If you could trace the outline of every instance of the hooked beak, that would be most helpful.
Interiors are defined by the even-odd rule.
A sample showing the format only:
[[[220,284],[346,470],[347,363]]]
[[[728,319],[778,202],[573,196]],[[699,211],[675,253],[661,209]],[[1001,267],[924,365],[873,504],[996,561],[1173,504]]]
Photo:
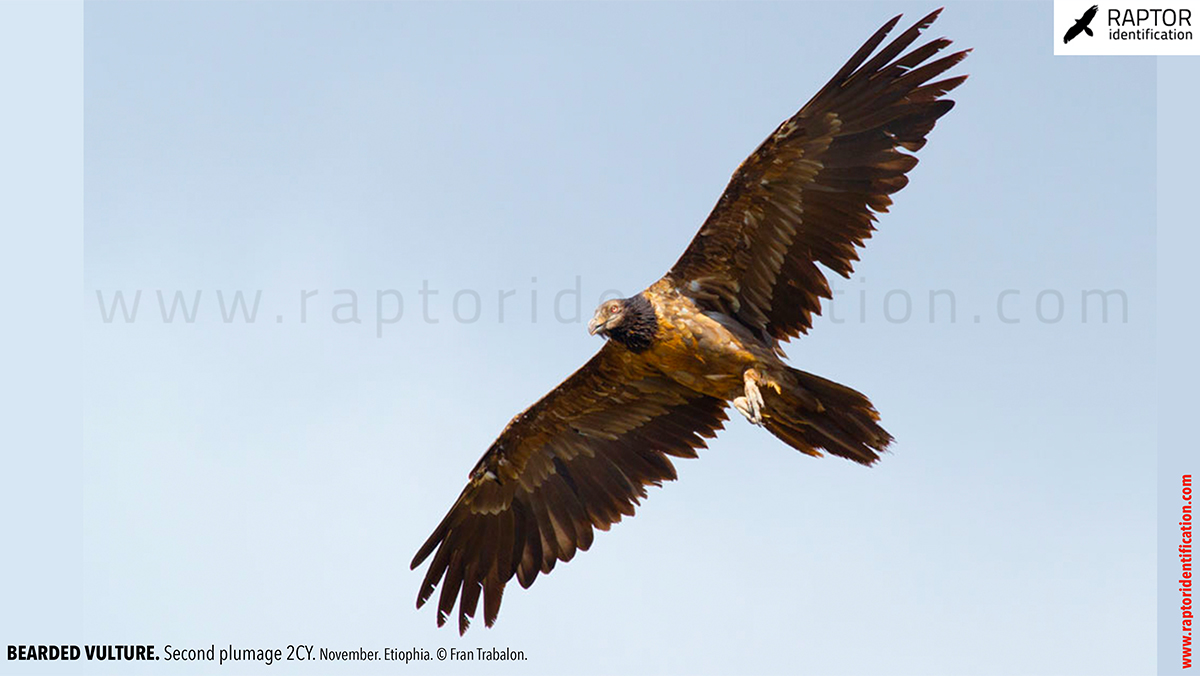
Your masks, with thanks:
[[[599,317],[593,317],[588,324],[588,334],[594,336],[605,328],[605,321]]]

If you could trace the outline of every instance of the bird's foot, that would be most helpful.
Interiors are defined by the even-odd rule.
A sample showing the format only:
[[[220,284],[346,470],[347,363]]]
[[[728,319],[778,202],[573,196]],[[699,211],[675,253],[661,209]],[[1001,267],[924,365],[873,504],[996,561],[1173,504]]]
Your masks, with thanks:
[[[753,369],[749,369],[744,373],[745,391],[745,396],[736,397],[733,401],[734,407],[746,417],[748,421],[755,425],[763,425],[762,412],[764,402],[758,384],[759,374]]]

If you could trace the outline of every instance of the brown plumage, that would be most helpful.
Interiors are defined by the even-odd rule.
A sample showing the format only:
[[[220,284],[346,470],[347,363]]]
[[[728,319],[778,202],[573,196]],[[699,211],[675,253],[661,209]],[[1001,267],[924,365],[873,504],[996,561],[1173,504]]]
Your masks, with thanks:
[[[442,625],[458,603],[459,632],[465,632],[482,598],[486,625],[494,623],[506,584],[515,576],[523,587],[592,544],[594,529],[604,530],[634,512],[647,487],[677,477],[669,456],[690,458],[724,425],[728,403],[795,449],[814,456],[824,451],[868,465],[876,460],[891,440],[870,401],[860,392],[785,365],[778,343],[807,332],[831,288],[817,263],[846,277],[879,213],[892,204],[889,196],[902,188],[930,129],[954,104],[943,97],[967,76],[933,80],[966,57],[964,51],[929,60],[951,43],[939,38],[903,54],[941,10],[925,17],[871,57],[900,17],[885,23],[798,113],[781,124],[735,172],[730,184],[684,254],[664,277],[637,296],[601,304],[588,329],[609,339],[596,356],[545,397],[514,418],[477,463],[461,495],[413,559],[412,568],[434,555],[416,600],[420,608],[441,584],[437,624]]]

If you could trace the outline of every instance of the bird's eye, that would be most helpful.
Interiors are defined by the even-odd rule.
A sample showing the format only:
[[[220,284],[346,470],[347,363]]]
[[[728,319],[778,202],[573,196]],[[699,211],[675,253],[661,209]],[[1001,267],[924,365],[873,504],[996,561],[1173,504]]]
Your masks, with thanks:
[[[619,308],[616,306],[611,306],[609,310],[609,312],[613,314],[617,313]]]

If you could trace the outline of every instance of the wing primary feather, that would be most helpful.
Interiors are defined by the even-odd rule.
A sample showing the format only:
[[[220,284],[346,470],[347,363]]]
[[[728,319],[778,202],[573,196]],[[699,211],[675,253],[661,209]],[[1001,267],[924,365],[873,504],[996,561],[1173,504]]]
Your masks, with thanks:
[[[439,524],[430,536],[423,544],[414,557],[410,565],[410,569],[416,569],[434,550],[443,540],[450,520],[459,504],[456,503]]]
[[[451,557],[446,573],[446,577],[443,582],[438,604],[438,610],[437,623],[439,627],[443,626],[453,610],[461,587],[463,576],[463,568],[462,559],[465,550],[457,549]]]
[[[932,83],[924,85],[913,92],[909,98],[914,101],[921,101],[934,100],[938,97],[947,93],[960,85],[966,80],[968,76],[963,75],[948,78]]]
[[[530,510],[524,508],[521,513],[520,520],[521,527],[519,531],[523,545],[517,571],[518,582],[524,589],[532,585],[540,571],[543,555],[541,546],[542,540],[535,518]]]
[[[484,615],[485,625],[489,627],[493,626],[497,617],[502,600],[505,585],[505,581],[494,574],[490,574],[485,578],[484,589]]]
[[[559,552],[553,526],[548,515],[544,501],[540,499],[535,499],[530,501],[531,512],[535,519],[537,535],[540,539],[541,559],[539,563],[541,573],[550,573],[559,557]]]
[[[468,567],[464,577],[462,596],[459,606],[459,630],[460,636],[465,634],[470,625],[470,621],[474,617],[482,589],[482,584],[479,578],[477,564],[473,561]]]
[[[428,569],[418,593],[416,608],[422,607],[432,595],[445,573],[452,549],[443,542]]]
[[[565,562],[572,560],[576,552],[577,537],[574,526],[574,521],[569,514],[567,488],[556,474],[547,479],[545,486],[547,499],[545,503],[546,512],[553,530],[557,553],[557,558]]]
[[[953,43],[945,38],[938,38],[916,48],[893,63],[893,65],[901,68],[907,70],[923,62],[930,57]]]
[[[939,8],[927,15],[898,36],[870,60],[860,68],[858,72],[872,73],[881,69],[919,37],[921,32],[935,20],[943,9]]]
[[[909,71],[894,82],[893,86],[902,90],[915,90],[920,86],[960,63],[968,54],[970,50],[963,50],[946,56]]]
[[[843,80],[850,76],[883,41],[887,35],[897,24],[904,15],[898,14],[888,21],[859,48],[835,74],[825,86],[815,95],[811,101],[815,101],[826,95],[828,91],[840,85]]]
[[[591,527],[591,519],[588,512],[587,505],[575,480],[565,462],[555,458],[556,475],[560,478],[563,487],[560,491],[563,495],[563,499],[573,523],[578,548],[585,551],[590,548],[593,538]]]
[[[497,516],[496,537],[496,562],[493,568],[498,579],[506,582],[515,572],[515,561],[519,561],[520,549],[519,537],[516,531],[514,510],[510,509],[503,512]]]

